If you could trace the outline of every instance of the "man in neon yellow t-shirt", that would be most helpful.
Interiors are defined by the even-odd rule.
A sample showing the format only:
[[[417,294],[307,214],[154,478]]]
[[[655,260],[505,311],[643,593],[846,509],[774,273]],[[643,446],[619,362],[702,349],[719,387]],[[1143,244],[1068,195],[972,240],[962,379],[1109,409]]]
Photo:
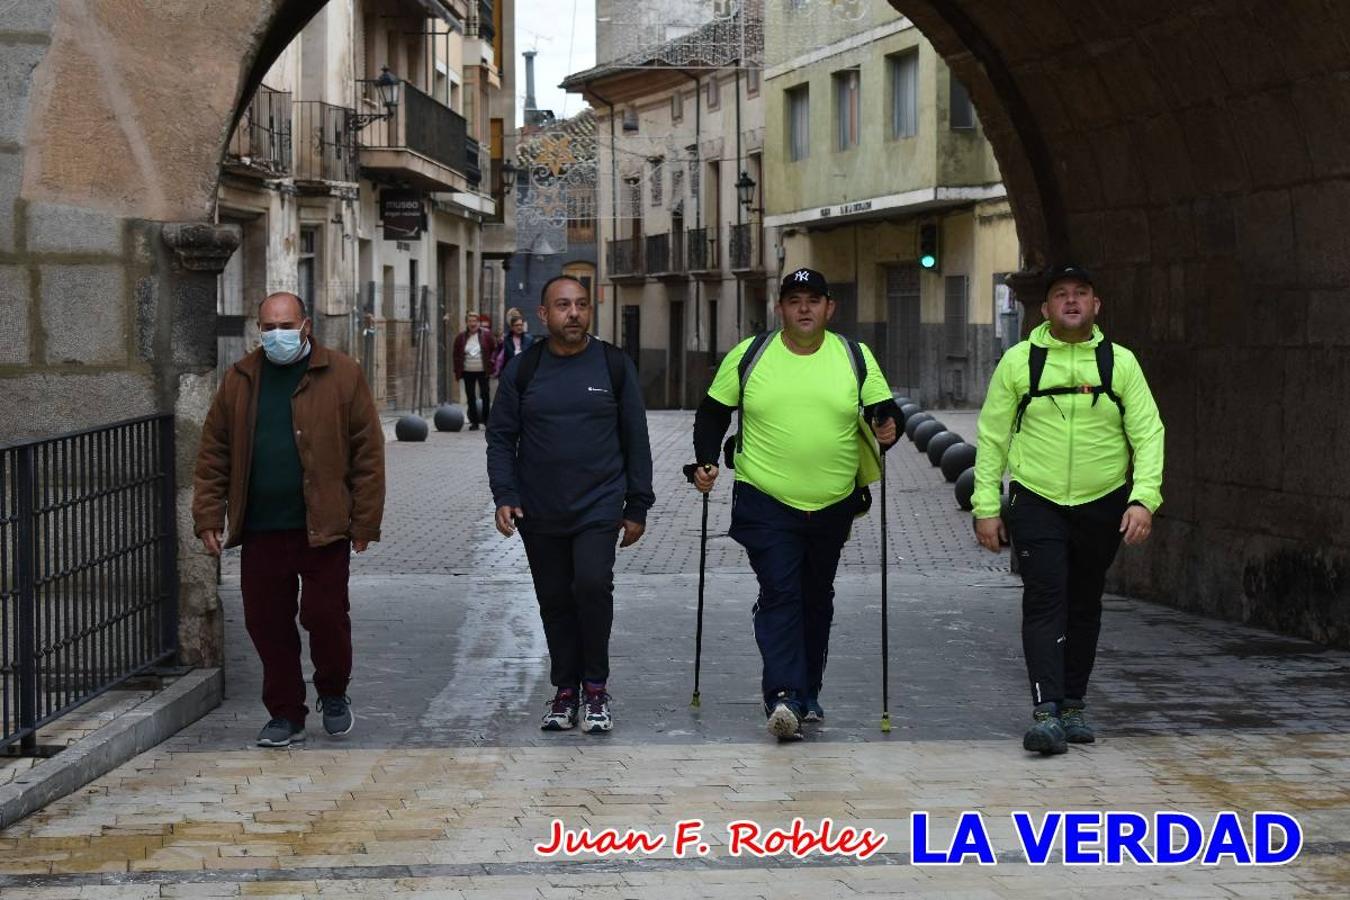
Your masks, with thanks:
[[[833,611],[833,583],[842,546],[864,501],[856,480],[859,468],[858,416],[861,405],[883,450],[895,443],[897,410],[886,380],[869,349],[826,330],[835,308],[824,275],[804,267],[788,275],[781,286],[778,310],[783,330],[743,341],[727,355],[697,413],[694,432],[697,489],[707,494],[718,476],[718,450],[736,408],[741,408],[740,432],[734,457],[735,481],[730,535],[745,547],[761,588],[754,609],[755,631],[763,662],[762,688],[769,731],[782,741],[799,738],[801,721],[820,721],[825,716],[819,702]]]

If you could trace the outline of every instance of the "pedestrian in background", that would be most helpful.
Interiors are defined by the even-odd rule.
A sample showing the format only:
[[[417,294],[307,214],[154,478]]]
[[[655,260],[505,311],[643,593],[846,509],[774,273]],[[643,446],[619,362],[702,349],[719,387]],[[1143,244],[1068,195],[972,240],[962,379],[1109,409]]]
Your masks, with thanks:
[[[1140,365],[1130,350],[1107,341],[1095,322],[1102,306],[1088,271],[1076,265],[1064,265],[1049,273],[1042,309],[1045,321],[1004,355],[994,371],[980,415],[973,511],[979,544],[995,553],[1010,537],[1023,579],[1022,638],[1033,703],[1033,723],[1022,739],[1025,750],[1047,754],[1065,753],[1068,743],[1092,743],[1096,738],[1085,717],[1085,700],[1100,633],[1105,577],[1122,539],[1131,546],[1146,541],[1161,500],[1165,429]],[[1011,472],[1006,522],[999,509],[1004,470]]]
[[[484,327],[478,312],[470,311],[466,316],[466,329],[454,338],[452,352],[452,361],[455,377],[463,383],[472,432],[487,423],[490,414],[489,381],[491,374],[491,361],[496,350],[496,342],[490,330]]]
[[[348,356],[317,344],[302,300],[293,293],[276,293],[262,301],[258,321],[263,346],[228,368],[205,421],[196,462],[193,509],[194,528],[207,553],[218,557],[222,549],[242,545],[241,584],[246,628],[263,665],[263,701],[271,718],[258,735],[259,746],[282,747],[305,740],[307,706],[296,617],[309,635],[317,699],[327,733],[347,734],[355,724],[347,691],[352,672],[352,645],[348,593],[349,557],[379,540],[384,500],[384,446],[382,425],[360,366]]]
[[[536,338],[527,331],[527,324],[519,309],[511,307],[506,314],[508,325],[494,358],[493,376],[499,378],[510,360],[533,344]]]
[[[519,529],[529,561],[550,656],[550,676],[556,692],[542,723],[543,730],[568,730],[580,723],[584,733],[605,733],[613,728],[609,691],[609,643],[613,618],[613,574],[616,546],[632,546],[644,533],[647,513],[653,503],[651,451],[641,391],[633,363],[620,349],[589,335],[592,306],[586,289],[575,277],[557,276],[543,286],[539,313],[549,336],[516,355],[503,371],[488,437],[487,461],[497,529],[508,538]]]

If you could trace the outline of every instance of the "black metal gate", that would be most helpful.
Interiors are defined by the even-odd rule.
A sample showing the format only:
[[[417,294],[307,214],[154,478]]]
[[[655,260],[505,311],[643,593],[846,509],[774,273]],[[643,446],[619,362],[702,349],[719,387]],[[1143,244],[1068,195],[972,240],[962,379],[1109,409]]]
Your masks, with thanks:
[[[44,440],[0,447],[0,748],[19,742],[23,752],[36,750],[38,729],[135,675],[171,659],[176,654],[178,596],[173,416],[159,414]]]

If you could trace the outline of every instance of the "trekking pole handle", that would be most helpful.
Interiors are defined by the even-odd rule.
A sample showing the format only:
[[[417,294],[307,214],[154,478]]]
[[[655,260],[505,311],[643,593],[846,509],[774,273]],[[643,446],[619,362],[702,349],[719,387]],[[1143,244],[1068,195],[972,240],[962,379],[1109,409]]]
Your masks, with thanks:
[[[682,471],[688,483],[695,484],[695,474],[700,467],[707,473],[713,466],[710,464],[703,464],[694,463],[683,466]]]

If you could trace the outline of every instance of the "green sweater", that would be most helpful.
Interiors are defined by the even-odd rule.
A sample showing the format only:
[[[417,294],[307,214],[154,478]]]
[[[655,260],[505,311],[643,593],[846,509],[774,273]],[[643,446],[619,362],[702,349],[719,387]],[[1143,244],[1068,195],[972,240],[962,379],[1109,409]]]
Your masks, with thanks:
[[[304,473],[294,437],[291,398],[310,365],[308,356],[288,366],[277,366],[266,359],[262,362],[245,519],[245,531],[275,531],[307,528],[307,514],[303,485]]]

